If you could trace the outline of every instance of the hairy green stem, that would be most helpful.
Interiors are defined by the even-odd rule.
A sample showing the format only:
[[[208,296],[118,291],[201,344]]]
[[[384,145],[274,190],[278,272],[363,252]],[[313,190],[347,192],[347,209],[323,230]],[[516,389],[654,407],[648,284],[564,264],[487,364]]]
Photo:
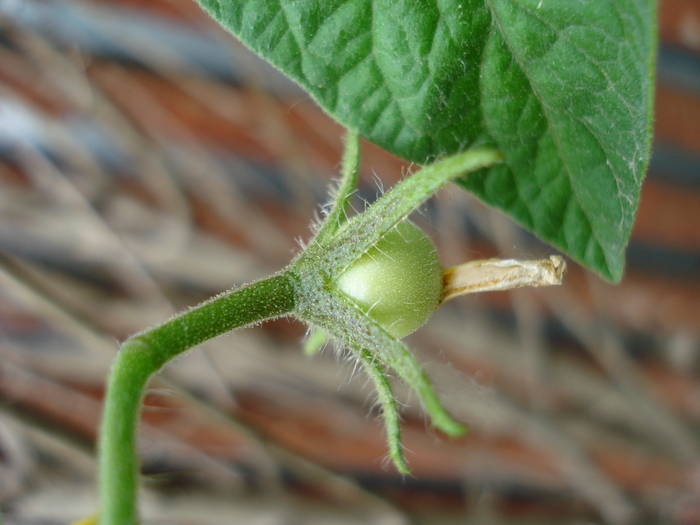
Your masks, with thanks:
[[[341,176],[338,186],[333,196],[333,204],[324,222],[316,236],[316,241],[320,241],[334,234],[337,230],[346,220],[347,208],[351,197],[357,187],[359,172],[359,161],[360,157],[359,148],[359,137],[356,131],[348,130],[346,136],[342,161]]]
[[[136,430],[142,397],[148,379],[173,357],[204,341],[233,329],[290,313],[295,307],[294,277],[288,273],[283,273],[219,295],[177,316],[154,328],[138,333],[124,342],[114,361],[108,383],[100,436],[99,457],[100,507],[99,525],[135,525],[137,521],[138,462],[136,452]]]

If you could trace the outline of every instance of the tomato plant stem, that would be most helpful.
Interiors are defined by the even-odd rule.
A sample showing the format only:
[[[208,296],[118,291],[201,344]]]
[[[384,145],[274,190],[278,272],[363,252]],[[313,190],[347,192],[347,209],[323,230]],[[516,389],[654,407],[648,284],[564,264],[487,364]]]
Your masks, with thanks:
[[[132,525],[137,523],[136,501],[138,476],[138,461],[136,451],[136,431],[142,395],[149,378],[173,357],[204,341],[233,329],[290,313],[296,305],[291,273],[283,273],[219,295],[153,328],[135,335],[124,342],[114,361],[108,383],[99,444],[100,525]]]

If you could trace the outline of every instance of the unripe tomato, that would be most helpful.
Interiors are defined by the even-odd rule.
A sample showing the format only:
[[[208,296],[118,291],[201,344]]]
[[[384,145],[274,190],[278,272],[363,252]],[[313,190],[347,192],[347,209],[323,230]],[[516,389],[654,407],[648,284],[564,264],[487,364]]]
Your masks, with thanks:
[[[336,286],[361,309],[394,336],[400,338],[414,331],[425,323],[440,302],[442,290],[442,271],[434,245],[424,232],[408,220],[398,225],[340,275]]]

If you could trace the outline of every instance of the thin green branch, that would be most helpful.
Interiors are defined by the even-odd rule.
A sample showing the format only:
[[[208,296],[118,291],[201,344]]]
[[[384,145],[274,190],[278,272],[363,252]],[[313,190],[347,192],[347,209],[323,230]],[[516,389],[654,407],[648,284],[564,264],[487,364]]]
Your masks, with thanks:
[[[283,273],[222,294],[183,313],[154,328],[137,334],[124,342],[114,361],[108,384],[100,434],[99,461],[100,503],[100,525],[136,525],[137,519],[138,463],[135,444],[137,423],[142,396],[148,379],[173,357],[206,340],[233,329],[290,313],[295,308],[295,290],[291,274]]]
[[[410,470],[405,460],[401,438],[399,410],[393,394],[391,385],[383,367],[375,356],[369,350],[354,350],[356,354],[362,363],[366,372],[374,384],[377,394],[377,398],[380,404],[385,427],[389,456],[400,473],[409,474]]]
[[[322,242],[332,236],[345,221],[347,217],[347,211],[349,200],[356,189],[358,180],[360,155],[359,146],[359,137],[356,131],[348,129],[346,135],[341,170],[341,177],[333,199],[333,203],[329,212],[317,234],[315,240],[317,242]]]

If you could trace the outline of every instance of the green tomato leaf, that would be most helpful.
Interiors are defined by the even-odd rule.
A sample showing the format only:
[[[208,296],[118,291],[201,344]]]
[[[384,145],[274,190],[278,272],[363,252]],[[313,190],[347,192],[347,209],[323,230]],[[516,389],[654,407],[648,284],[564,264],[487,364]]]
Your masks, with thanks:
[[[640,188],[649,158],[655,48],[655,0],[199,0],[205,9],[252,48],[302,85],[332,117],[392,152],[420,164],[463,150],[477,143],[493,143],[503,152],[506,163],[460,181],[462,185],[515,218],[518,222],[612,281],[621,279],[625,249],[637,207]]]
[[[487,132],[504,154],[505,165],[461,182],[486,201],[504,210],[538,235],[615,282],[621,278],[624,265],[624,251],[636,212],[641,184],[649,161],[653,88],[652,70],[655,47],[653,2],[634,0],[572,2],[489,0],[495,30],[488,36],[481,63],[482,114]]]

